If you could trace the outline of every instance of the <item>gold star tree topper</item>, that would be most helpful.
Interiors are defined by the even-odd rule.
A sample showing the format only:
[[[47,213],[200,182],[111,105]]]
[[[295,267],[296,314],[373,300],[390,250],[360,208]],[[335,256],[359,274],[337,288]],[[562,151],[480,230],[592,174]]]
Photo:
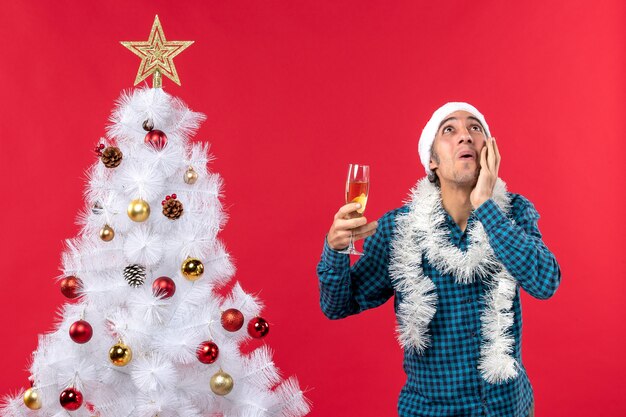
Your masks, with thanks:
[[[193,41],[167,41],[164,34],[158,15],[156,15],[150,33],[148,41],[123,41],[120,43],[142,59],[134,84],[136,85],[154,73],[153,82],[153,88],[161,88],[161,74],[166,76],[178,85],[181,85],[173,60],[174,58],[193,43]]]

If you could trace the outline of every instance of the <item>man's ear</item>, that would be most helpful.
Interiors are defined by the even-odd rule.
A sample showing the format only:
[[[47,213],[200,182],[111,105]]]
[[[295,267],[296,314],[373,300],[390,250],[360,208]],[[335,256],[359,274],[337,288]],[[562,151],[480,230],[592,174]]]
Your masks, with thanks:
[[[437,167],[438,169],[438,163],[434,161],[432,157],[430,159],[429,167],[431,171],[434,171]]]

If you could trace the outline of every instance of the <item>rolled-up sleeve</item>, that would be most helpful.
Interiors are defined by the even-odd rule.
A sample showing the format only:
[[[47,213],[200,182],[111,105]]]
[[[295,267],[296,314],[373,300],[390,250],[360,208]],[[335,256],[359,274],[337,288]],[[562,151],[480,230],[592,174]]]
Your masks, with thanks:
[[[521,195],[513,194],[511,205],[513,219],[508,218],[496,203],[490,198],[473,212],[483,225],[496,256],[513,276],[524,290],[532,296],[539,299],[549,299],[556,291],[561,281],[561,271],[555,257],[544,243],[537,224],[539,215],[531,202]]]

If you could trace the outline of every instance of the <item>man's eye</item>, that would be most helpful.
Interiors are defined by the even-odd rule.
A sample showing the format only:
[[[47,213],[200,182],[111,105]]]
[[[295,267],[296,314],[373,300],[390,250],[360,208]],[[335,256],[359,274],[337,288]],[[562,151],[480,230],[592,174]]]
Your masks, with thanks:
[[[452,131],[454,129],[450,126],[447,126],[443,128],[443,133],[448,133]]]
[[[470,128],[475,131],[481,132],[482,130],[481,126],[477,125],[474,125]]]

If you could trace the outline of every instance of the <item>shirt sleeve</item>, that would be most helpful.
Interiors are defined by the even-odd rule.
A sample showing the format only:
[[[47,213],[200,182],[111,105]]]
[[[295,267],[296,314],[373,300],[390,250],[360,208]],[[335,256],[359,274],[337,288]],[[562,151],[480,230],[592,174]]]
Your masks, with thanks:
[[[389,244],[393,226],[392,217],[388,214],[379,219],[377,231],[373,236],[365,239],[363,250],[364,255],[351,267],[349,255],[340,253],[330,248],[325,238],[321,259],[317,266],[317,271],[320,293],[320,304],[323,312],[329,319],[340,319],[383,304],[392,296],[394,292],[388,272],[389,254]]]
[[[539,299],[548,299],[555,293],[560,283],[561,275],[560,268],[555,258],[543,241],[537,223],[539,215],[532,203],[521,195],[514,195],[512,202],[512,211],[514,220],[509,219],[492,199],[488,200],[479,207],[474,212],[483,225],[496,256],[517,281],[524,290],[532,296]]]

